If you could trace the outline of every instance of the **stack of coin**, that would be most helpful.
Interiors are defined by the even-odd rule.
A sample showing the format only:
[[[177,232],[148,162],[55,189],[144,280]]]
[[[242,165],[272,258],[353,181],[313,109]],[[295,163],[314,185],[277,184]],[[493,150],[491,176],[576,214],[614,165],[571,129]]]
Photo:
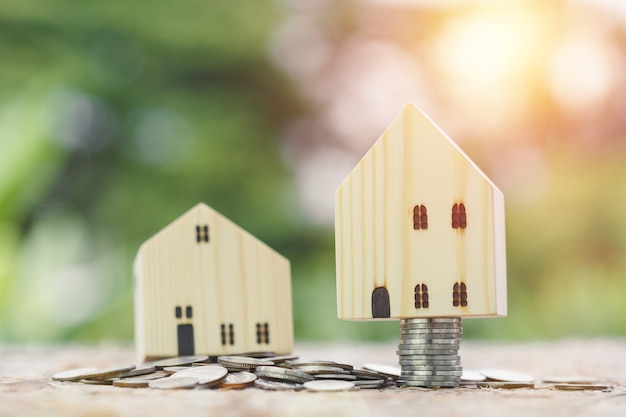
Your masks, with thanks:
[[[397,382],[398,386],[436,388],[451,387],[458,387],[462,373],[462,367],[458,353],[462,333],[461,318],[456,318],[425,318],[401,319],[401,325],[400,338],[397,352],[401,369],[401,375]]]

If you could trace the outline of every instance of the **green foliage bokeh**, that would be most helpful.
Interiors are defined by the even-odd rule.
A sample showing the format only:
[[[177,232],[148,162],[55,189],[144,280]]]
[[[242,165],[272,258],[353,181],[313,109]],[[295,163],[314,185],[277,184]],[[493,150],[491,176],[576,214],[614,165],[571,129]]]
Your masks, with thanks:
[[[398,335],[398,322],[368,323],[337,321],[334,272],[334,235],[332,227],[309,224],[298,203],[294,178],[281,153],[280,138],[287,122],[308,110],[306,101],[267,58],[268,36],[282,17],[271,0],[87,2],[43,1],[4,2],[0,13],[0,342],[133,340],[132,260],[142,242],[199,201],[204,201],[290,259],[292,264],[295,332],[298,339],[390,339]],[[626,150],[600,150],[592,155],[561,143],[545,149],[551,174],[539,198],[527,201],[507,199],[509,318],[464,321],[467,337],[510,338],[618,335],[626,333],[626,219]]]

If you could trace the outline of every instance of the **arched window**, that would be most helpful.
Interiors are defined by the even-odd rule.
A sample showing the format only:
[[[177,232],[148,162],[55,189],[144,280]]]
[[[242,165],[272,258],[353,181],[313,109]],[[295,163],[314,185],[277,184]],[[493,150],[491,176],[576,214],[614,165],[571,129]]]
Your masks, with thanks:
[[[428,229],[428,219],[427,210],[424,205],[416,205],[413,210],[413,229],[418,230],[422,229],[423,230]]]
[[[428,287],[424,284],[419,284],[415,286],[414,300],[416,309],[423,308],[429,308],[429,302]]]
[[[465,229],[467,225],[466,210],[466,206],[462,203],[455,203],[452,208],[452,228],[456,229],[458,228]]]
[[[458,306],[465,307],[468,305],[468,300],[467,287],[465,283],[461,282],[462,283],[455,283],[453,287],[453,306],[458,307]]]

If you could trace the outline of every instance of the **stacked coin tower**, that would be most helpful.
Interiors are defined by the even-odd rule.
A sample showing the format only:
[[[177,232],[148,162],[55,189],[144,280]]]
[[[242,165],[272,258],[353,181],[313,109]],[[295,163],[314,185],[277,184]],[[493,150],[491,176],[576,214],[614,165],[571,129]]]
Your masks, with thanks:
[[[462,332],[461,317],[452,318],[423,318],[401,319],[400,324],[400,338],[397,352],[401,369],[401,376],[397,383],[400,386],[435,388],[452,387],[458,386],[462,375],[462,367],[458,353]]]

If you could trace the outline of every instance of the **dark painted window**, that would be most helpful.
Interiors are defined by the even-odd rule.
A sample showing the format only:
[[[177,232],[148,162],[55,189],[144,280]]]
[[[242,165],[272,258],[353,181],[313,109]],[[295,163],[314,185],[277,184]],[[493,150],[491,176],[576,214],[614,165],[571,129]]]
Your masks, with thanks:
[[[465,307],[468,305],[468,299],[467,288],[466,284],[461,282],[462,283],[455,283],[453,287],[453,306],[458,307],[458,306]]]
[[[231,345],[235,345],[235,326],[231,323],[226,324],[225,322],[220,325],[220,335],[222,339],[222,346]]]
[[[452,228],[456,229],[458,228],[465,229],[467,225],[466,210],[464,203],[458,203],[460,204],[455,203],[452,208]]]
[[[415,288],[414,298],[415,304],[415,309],[422,308],[429,308],[429,302],[428,287],[424,284],[418,284]]]
[[[221,344],[224,345],[231,344],[229,345],[234,345],[235,341],[234,325],[231,323],[228,324],[222,323],[220,327]]]
[[[256,323],[256,336],[257,344],[268,344],[270,343],[269,334],[269,325],[266,321],[265,323]]]
[[[208,225],[197,225],[196,228],[196,242],[200,243],[203,242],[209,242],[209,230]]]
[[[175,309],[175,317],[178,318],[182,318],[182,308],[180,306],[176,306]]]
[[[423,230],[428,229],[428,216],[426,207],[423,205],[416,205],[413,210],[413,229],[418,230],[422,229]]]
[[[186,317],[188,318],[192,318],[192,308],[191,306],[187,306],[186,309]]]

